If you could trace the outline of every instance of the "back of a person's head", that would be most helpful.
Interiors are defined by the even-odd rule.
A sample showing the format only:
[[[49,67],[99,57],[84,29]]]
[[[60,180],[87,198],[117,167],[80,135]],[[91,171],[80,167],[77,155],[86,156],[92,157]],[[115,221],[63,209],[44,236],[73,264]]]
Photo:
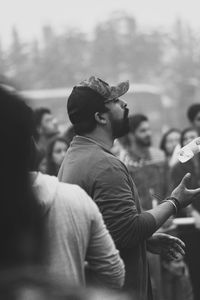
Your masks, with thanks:
[[[147,116],[146,116],[142,114],[133,114],[135,115],[130,115],[129,118],[129,129],[130,133],[134,133],[143,121],[144,122],[148,121],[148,120]]]
[[[0,88],[0,129],[2,145],[0,148],[1,154],[0,158],[1,160],[1,174],[6,175],[8,171],[7,165],[12,166],[15,172],[19,172],[26,171],[29,159],[30,151],[30,146],[31,136],[33,132],[33,118],[32,111],[18,96]],[[12,174],[9,175],[12,176]]]
[[[16,95],[0,87],[0,134],[2,143],[0,149],[0,163],[1,167],[0,178],[1,207],[0,216],[0,234],[2,242],[0,249],[0,266],[5,265],[19,264],[24,261],[35,259],[39,252],[34,250],[40,245],[38,244],[42,231],[41,213],[36,200],[33,195],[29,182],[29,178],[28,174],[31,151],[31,137],[33,130],[33,121],[32,110]]]
[[[38,132],[37,130],[40,125],[41,125],[42,119],[45,114],[51,114],[51,110],[48,108],[45,107],[41,107],[36,109],[35,108],[33,116],[34,124],[34,132],[33,134],[35,139],[37,140],[38,138]]]
[[[194,120],[196,116],[200,111],[200,103],[197,103],[193,104],[188,108],[187,113],[188,120],[192,123]]]

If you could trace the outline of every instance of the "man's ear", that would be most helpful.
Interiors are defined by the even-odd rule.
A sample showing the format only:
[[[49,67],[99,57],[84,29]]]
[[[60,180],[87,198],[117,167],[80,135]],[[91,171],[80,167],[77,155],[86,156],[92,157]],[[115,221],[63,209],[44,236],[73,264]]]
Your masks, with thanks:
[[[97,123],[104,125],[108,122],[107,121],[104,115],[104,113],[96,112],[94,116],[95,116],[95,119]]]

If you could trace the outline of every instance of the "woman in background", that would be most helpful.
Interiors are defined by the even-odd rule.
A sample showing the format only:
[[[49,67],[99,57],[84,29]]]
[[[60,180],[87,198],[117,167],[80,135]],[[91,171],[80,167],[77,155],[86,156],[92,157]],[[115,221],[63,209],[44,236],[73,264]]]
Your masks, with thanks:
[[[171,128],[163,135],[160,144],[160,149],[164,151],[166,158],[170,167],[173,165],[174,159],[174,154],[175,150],[180,144],[180,140],[181,134],[180,130],[179,130],[175,128]]]
[[[65,139],[64,139],[60,137],[57,137],[53,140],[52,140],[47,149],[46,164],[46,172],[47,174],[57,176],[59,169],[65,156],[65,154],[68,148],[68,146]]]

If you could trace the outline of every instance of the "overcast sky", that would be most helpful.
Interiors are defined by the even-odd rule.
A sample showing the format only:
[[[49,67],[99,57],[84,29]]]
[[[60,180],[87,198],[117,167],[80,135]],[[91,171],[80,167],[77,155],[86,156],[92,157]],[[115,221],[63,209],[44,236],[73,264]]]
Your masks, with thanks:
[[[200,32],[200,14],[199,12],[200,0],[0,0],[0,37],[4,45],[9,42],[10,33],[13,25],[16,25],[22,39],[27,40],[31,38],[39,36],[42,25],[47,24],[51,24],[56,30],[61,31],[68,26],[80,28],[83,32],[91,32],[97,22],[105,20],[112,12],[119,11],[124,11],[135,17],[140,26],[148,27],[149,26],[161,26],[164,28],[169,28],[177,17],[181,18],[188,22],[191,26]]]

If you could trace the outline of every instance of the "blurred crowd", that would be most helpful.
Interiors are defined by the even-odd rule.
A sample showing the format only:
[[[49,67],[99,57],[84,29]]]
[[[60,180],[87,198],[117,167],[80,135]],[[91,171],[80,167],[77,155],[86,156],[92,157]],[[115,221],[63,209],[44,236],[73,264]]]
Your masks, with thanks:
[[[141,114],[137,114],[130,116],[130,131],[127,136],[121,138],[115,141],[113,151],[127,166],[133,178],[138,190],[143,209],[147,210],[159,204],[180,182],[183,176],[189,172],[191,173],[190,185],[191,189],[200,186],[200,155],[195,156],[190,160],[183,164],[178,161],[178,153],[180,149],[200,135],[200,104],[193,104],[188,109],[187,114],[189,125],[184,128],[169,128],[163,135],[160,140],[160,144],[157,148],[152,143],[153,133],[151,130],[151,120],[146,116]],[[155,299],[200,299],[199,278],[200,260],[198,254],[200,250],[200,233],[199,229],[200,213],[200,207],[197,196],[192,205],[185,209],[181,210],[177,217],[181,218],[192,217],[193,219],[189,225],[185,220],[177,226],[173,222],[173,218],[169,219],[159,230],[165,232],[178,236],[186,243],[186,254],[185,258],[175,262],[168,262],[161,258],[149,255],[149,259],[151,274],[151,279],[153,284]]]
[[[146,210],[150,209],[156,205],[170,193],[171,190],[179,184],[183,176],[189,172],[192,174],[190,186],[193,188],[200,186],[200,157],[196,156],[184,165],[179,162],[177,156],[178,151],[184,146],[200,135],[200,104],[194,104],[188,108],[187,115],[190,124],[183,129],[179,128],[169,128],[161,137],[159,146],[155,147],[152,143],[154,133],[151,130],[151,122],[146,115],[140,114],[134,114],[129,117],[130,132],[125,136],[115,140],[112,151],[119,159],[123,161],[128,168],[137,186],[143,209]],[[184,224],[177,226],[173,224],[173,219],[167,221],[160,230],[180,237],[186,244],[187,249],[185,258],[175,262],[167,262],[159,257],[149,254],[149,260],[151,271],[155,299],[173,300],[193,299],[193,293],[200,296],[199,280],[200,261],[198,252],[200,251],[200,205],[197,200],[188,208],[180,213],[177,217],[194,217],[194,223],[190,225]],[[36,168],[41,172],[51,175],[57,176],[66,152],[75,134],[73,126],[69,126],[65,132],[61,134],[58,129],[58,121],[48,108],[39,108],[34,111],[36,133],[35,131],[35,139],[39,150],[39,154]]]
[[[104,213],[100,206],[100,212],[92,199],[92,195],[75,185],[58,181],[57,177],[62,164],[77,134],[73,125],[69,125],[65,131],[60,131],[59,122],[48,107],[41,107],[32,111],[18,95],[0,87],[1,136],[3,143],[0,156],[2,161],[1,183],[2,206],[0,219],[1,225],[2,247],[0,247],[0,263],[1,267],[0,286],[0,299],[78,299],[82,300],[115,299],[147,299],[139,297],[136,292],[135,296],[120,291],[124,283],[125,267],[120,252],[116,248],[117,242],[111,238],[106,220],[103,221]],[[172,192],[180,183],[185,174],[192,173],[188,183],[188,188],[193,189],[200,187],[200,158],[199,153],[183,165],[177,160],[177,154],[180,149],[194,139],[200,136],[200,104],[194,104],[188,107],[187,115],[189,124],[184,128],[170,128],[160,137],[160,145],[153,145],[153,133],[151,129],[151,119],[146,115],[139,113],[129,116],[129,133],[115,139],[111,152],[125,165],[137,188],[141,206],[144,212],[158,207]],[[150,253],[147,254],[153,297],[148,299],[163,300],[200,300],[199,278],[200,274],[200,205],[198,197],[194,195],[192,203],[185,208],[179,209],[176,217],[172,216],[155,230],[160,233],[169,234],[182,240],[186,245],[185,256],[180,255],[176,260],[171,260],[163,256]],[[50,260],[51,267],[47,269]],[[90,287],[85,290],[85,284]]]

